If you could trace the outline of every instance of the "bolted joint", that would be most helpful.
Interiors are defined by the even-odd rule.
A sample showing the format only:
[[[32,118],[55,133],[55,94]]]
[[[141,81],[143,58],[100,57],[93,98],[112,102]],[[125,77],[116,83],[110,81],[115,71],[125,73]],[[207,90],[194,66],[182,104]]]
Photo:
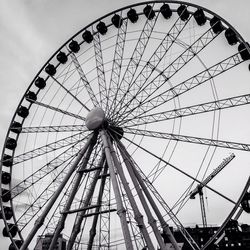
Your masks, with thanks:
[[[140,228],[144,228],[143,217],[144,216],[140,213],[136,214],[138,215],[134,215],[136,216],[134,217],[138,224],[137,226]]]
[[[44,218],[39,217],[35,222],[34,225],[37,226],[41,227],[42,226],[44,222]]]
[[[93,228],[91,228],[89,232],[90,237],[94,237],[96,234],[96,230]]]
[[[119,216],[120,216],[125,213],[126,213],[126,210],[123,206],[121,209],[117,210],[118,217]]]

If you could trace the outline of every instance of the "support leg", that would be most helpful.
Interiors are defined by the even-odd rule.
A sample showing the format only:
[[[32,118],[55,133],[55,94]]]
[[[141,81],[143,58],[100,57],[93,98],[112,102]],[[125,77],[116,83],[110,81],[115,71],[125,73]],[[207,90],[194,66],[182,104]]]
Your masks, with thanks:
[[[39,229],[42,225],[46,217],[58,198],[66,184],[76,169],[79,163],[86,152],[93,139],[94,135],[93,133],[88,140],[85,145],[79,153],[75,160],[75,161],[69,170],[69,171],[56,191],[38,219],[36,221],[33,228],[32,229],[22,245],[20,249],[21,250],[27,250],[28,247],[30,243]]]
[[[91,250],[93,245],[95,234],[96,236],[96,229],[99,213],[102,200],[104,189],[107,176],[106,178],[108,167],[106,162],[103,173],[104,177],[101,180],[100,188],[97,200],[97,206],[99,206],[95,209],[95,213],[96,213],[93,220],[92,226],[90,230],[89,240],[88,243],[87,250]]]
[[[55,230],[53,236],[49,249],[49,250],[53,250],[57,244],[58,238],[60,234],[64,228],[65,223],[68,213],[66,213],[70,208],[74,199],[81,182],[83,174],[83,170],[85,169],[87,165],[91,154],[93,150],[94,146],[96,142],[97,135],[95,135],[91,141],[87,152],[85,156],[84,157],[78,172],[77,175],[76,179],[71,190],[63,212],[59,221],[58,222]]]
[[[133,209],[135,221],[137,222],[139,229],[145,240],[148,248],[149,250],[154,249],[154,247],[150,238],[143,220],[143,217],[139,210],[127,181],[125,176],[121,165],[114,150],[113,146],[110,141],[109,139],[108,141],[109,147],[111,151],[111,155],[112,157],[117,170],[117,172],[119,175],[125,191],[127,195],[132,208]]]
[[[123,234],[125,242],[126,249],[128,250],[132,250],[133,248],[132,242],[126,218],[126,211],[123,205],[119,188],[117,181],[114,164],[112,160],[111,154],[106,133],[107,132],[103,130],[100,132],[102,137],[106,157],[109,168],[110,175],[117,205],[117,213],[120,219]]]
[[[175,250],[180,250],[180,249],[173,235],[168,226],[155,202],[152,197],[146,186],[139,173],[138,173],[130,156],[123,144],[119,141],[117,143],[125,154],[125,156],[128,160],[129,161],[136,178],[142,189],[149,202],[155,213],[163,229],[163,232],[167,235]]]
[[[151,212],[147,202],[141,189],[134,173],[130,162],[123,151],[118,145],[120,151],[132,181],[137,192],[139,198],[142,204],[146,214],[148,218],[148,221],[153,231],[159,245],[161,249],[166,249],[163,239],[159,231],[157,226],[156,221]]]
[[[101,171],[101,169],[99,169],[95,172],[93,180],[84,200],[83,209],[82,211],[77,213],[75,224],[74,223],[73,229],[68,242],[67,249],[67,250],[71,250],[73,247],[75,240],[77,236],[80,231],[81,226],[83,219],[84,214],[85,216],[86,211],[85,207],[89,206],[89,204],[93,195],[96,185],[97,181]],[[104,163],[105,160],[104,153],[98,165],[98,167],[102,167]]]

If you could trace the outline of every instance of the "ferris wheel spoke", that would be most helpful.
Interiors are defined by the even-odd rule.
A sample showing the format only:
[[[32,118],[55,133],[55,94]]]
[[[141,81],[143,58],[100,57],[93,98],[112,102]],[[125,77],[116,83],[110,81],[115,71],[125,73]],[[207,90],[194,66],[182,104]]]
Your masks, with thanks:
[[[75,95],[69,90],[60,82],[58,82],[60,81],[53,76],[49,76],[63,89],[75,100],[83,107],[88,111],[90,111],[90,109],[77,98],[77,95]]]
[[[25,240],[23,244],[20,249],[21,250],[26,250],[32,240],[39,229],[42,225],[46,217],[50,211],[62,191],[72,175],[74,173],[83,157],[93,141],[94,140],[96,140],[96,135],[92,133],[89,137],[88,140],[77,156],[71,167],[60,183],[56,191],[54,190],[53,189],[53,194],[51,198],[44,209],[43,209],[42,213],[38,218],[34,226]]]
[[[46,187],[44,187],[40,194],[29,204],[26,205],[26,209],[25,210],[19,217],[17,221],[20,229],[21,229],[21,231],[31,222],[35,215],[37,215],[46,205],[54,194],[56,189],[59,187],[70,169],[73,165],[77,157],[77,153],[72,157],[71,158],[68,163],[66,163],[60,171],[56,173],[52,172],[53,174],[52,179],[48,184]],[[65,193],[65,197],[69,194]]]
[[[54,249],[61,231],[64,229],[65,221],[68,215],[67,211],[68,212],[71,206],[80,184],[83,177],[84,171],[87,167],[90,156],[96,143],[96,136],[92,139],[90,144],[83,159],[79,168],[77,172],[77,175],[75,180],[70,191],[69,197],[68,198],[63,209],[63,211],[57,224],[55,230],[53,234],[52,240],[49,247],[49,250],[53,250]],[[92,196],[91,195],[88,201],[89,202]],[[97,177],[96,180],[97,182]]]
[[[184,51],[152,80],[142,88],[141,88],[132,96],[136,97],[124,102],[126,105],[121,108],[123,117],[126,117],[127,113],[126,111],[131,104],[132,110],[135,110],[138,105],[139,109],[146,101],[151,96],[163,86],[165,82],[169,81],[169,80],[195,57],[211,43],[218,35],[213,32],[211,28],[203,34],[191,45],[186,47]],[[178,38],[172,34],[169,35],[174,41]],[[131,110],[128,111],[130,114]]]
[[[243,62],[238,53],[233,55],[216,64],[197,74],[186,80],[167,90],[142,103],[137,107],[138,111],[136,116],[130,118],[136,118],[143,114],[144,115],[150,111],[155,109],[169,101],[185,93],[214,78],[237,66]],[[131,110],[130,113],[131,115]]]
[[[105,72],[103,60],[103,54],[102,49],[100,35],[98,31],[97,33],[93,35],[93,44],[96,64],[96,68],[98,81],[99,90],[100,100],[100,104],[102,108],[107,108],[107,88],[105,76]]]
[[[169,166],[178,172],[185,176],[202,185],[208,189],[215,193],[229,202],[235,205],[237,203],[231,199],[223,194],[212,188],[206,184],[204,186],[204,183],[191,175],[182,170],[178,167],[177,167],[172,164],[168,162],[162,158],[151,152],[147,149],[136,143],[126,137],[122,137],[126,140],[136,146],[143,151],[162,162]]]
[[[26,204],[26,206],[24,212],[18,217],[17,222],[20,231],[23,231],[27,225],[31,222],[35,215],[37,215],[42,208],[47,204],[53,195],[55,191],[55,190],[59,185],[61,181],[66,174],[68,170],[72,165],[72,163],[75,158],[74,155],[70,160],[63,168],[60,172],[54,175],[53,178],[43,190],[37,198],[33,200],[30,204]]]
[[[59,108],[57,108],[53,106],[40,102],[31,100],[33,104],[34,103],[35,104],[51,110],[55,111],[59,113],[73,117],[77,119],[85,121],[85,118],[79,115],[69,112],[65,110],[63,110]]]
[[[46,230],[49,232],[47,233],[53,234],[58,223],[60,219],[62,214],[62,210],[66,204],[67,201],[69,196],[70,196],[72,184],[73,183],[75,182],[77,176],[77,172],[76,172],[73,177],[71,183],[69,183],[67,187],[63,190],[63,194],[57,206],[54,210],[53,215],[52,213],[51,217],[47,223]],[[97,154],[99,154],[100,150],[99,151],[97,145],[95,145],[95,152],[93,156],[90,158],[94,158],[89,161],[89,166],[91,167],[95,167],[94,162],[96,159]],[[89,177],[90,176],[87,172],[83,177],[79,186],[79,187],[83,185],[85,180],[85,188],[88,181],[91,182],[91,181]],[[77,203],[81,204],[83,197],[84,191],[81,198],[81,199],[76,197],[73,202],[71,206],[79,204]],[[56,189],[59,185],[58,185],[54,188]],[[59,182],[58,182],[59,184],[61,183]]]
[[[151,182],[150,183],[146,176],[140,168],[133,160],[127,151],[125,147],[121,142],[117,140],[117,143],[122,154],[123,151],[123,158],[128,161],[131,168],[131,172],[133,172],[135,177],[137,178],[137,180],[145,194],[152,206],[162,226],[164,232],[169,238],[172,244],[178,248],[177,243],[174,238],[166,222],[161,214],[161,213],[154,201],[151,197],[149,190],[151,191],[151,192],[159,203],[164,209],[173,222],[177,227],[188,242],[191,247],[195,250],[199,250],[200,249],[189,233],[187,231],[173,212],[169,206],[156,189]]]
[[[49,153],[54,151],[71,145],[78,142],[82,141],[87,136],[83,133],[81,132],[76,134],[75,134],[56,141],[48,144],[44,146],[40,147],[16,156],[13,159],[13,165],[18,164],[22,162],[30,160],[39,156],[41,156]]]
[[[89,83],[85,74],[76,56],[74,53],[71,53],[70,55],[72,60],[79,75],[82,82],[88,93],[91,100],[95,107],[96,106],[100,106],[95,94],[94,93],[93,89],[91,88],[90,83]],[[88,111],[90,110],[88,109],[87,109]]]
[[[128,20],[123,18],[123,22],[121,26],[118,30],[117,33],[117,37],[114,52],[112,68],[111,73],[110,82],[108,90],[108,102],[109,104],[107,108],[107,114],[110,115],[110,112],[113,108],[113,104],[115,107],[117,98],[116,97],[118,89],[117,91],[121,74],[122,65],[123,61],[123,57],[125,45],[127,29]],[[113,98],[110,98],[112,94]]]
[[[21,133],[36,133],[53,132],[75,132],[73,131],[82,132],[87,132],[87,130],[85,126],[83,125],[62,125],[58,126],[54,125],[49,125],[51,126],[47,126],[29,127],[23,127],[19,130],[21,130]],[[13,127],[13,129],[18,129],[17,127]]]
[[[191,17],[187,20],[183,22],[180,17],[175,21],[175,22],[161,42],[155,50],[148,61],[144,65],[142,69],[127,91],[129,92],[123,97],[122,102],[125,105],[120,108],[119,112],[122,111],[119,116],[122,116],[122,112],[124,112],[128,109],[129,105],[134,102],[134,97],[137,101],[137,95],[142,92],[146,91],[148,95],[149,84],[145,87],[148,80],[153,73],[157,68],[159,64],[163,59],[177,39],[188,23],[190,21]],[[157,77],[161,77],[162,72],[161,71]],[[142,95],[140,99],[144,98],[142,93]],[[112,119],[118,118],[117,116]]]
[[[56,189],[58,188],[72,165],[74,160],[77,158],[75,157],[70,160],[70,161],[62,170],[61,172],[54,176],[54,178],[42,192],[27,208],[25,212],[19,217],[18,222],[19,228],[23,231],[27,225],[31,222],[34,217],[38,215],[38,214],[46,205],[54,194]],[[44,225],[47,223],[44,230],[42,236],[47,229],[47,233],[52,233],[54,231],[58,217],[59,217],[58,214],[62,214],[57,210],[61,210],[60,209],[64,201],[69,195],[71,184],[69,184],[63,189],[64,194],[60,199],[57,204],[55,208],[51,208],[52,215],[48,218],[46,223],[44,221]],[[77,174],[75,172],[72,178],[72,181],[74,181]]]
[[[118,100],[123,100],[127,94],[127,90],[129,89],[136,72],[139,66],[141,60],[146,48],[152,33],[157,20],[159,15],[159,11],[151,20],[147,18],[137,43],[132,53],[131,58],[128,64],[122,79],[119,85],[116,89],[116,93],[114,98]],[[116,104],[112,110],[113,113],[114,110],[119,110],[122,101],[118,103],[117,101]]]
[[[233,142],[221,140],[219,140],[204,138],[189,136],[182,135],[178,134],[166,133],[155,131],[143,130],[137,129],[127,128],[123,130],[125,131],[123,132],[139,135],[151,137],[161,139],[173,140],[191,143],[206,145],[210,146],[227,148],[244,151],[250,151],[250,144],[241,143],[237,142]]]
[[[80,143],[78,142],[73,145],[57,156],[49,162],[44,165],[39,169],[18,183],[10,189],[10,191],[12,199],[21,194],[41,180],[59,168],[73,157],[75,157],[78,153],[81,147],[83,142],[81,140]]]
[[[70,250],[72,249],[77,236],[80,233],[82,222],[86,213],[88,209],[87,208],[90,204],[90,202],[93,196],[96,186],[99,176],[102,170],[105,163],[105,158],[104,153],[103,153],[99,163],[98,165],[98,169],[95,171],[94,172],[93,176],[88,188],[86,190],[85,196],[81,205],[82,205],[79,210],[79,211],[76,216],[74,225],[68,243],[67,249]],[[68,213],[70,211],[65,211],[65,213]]]
[[[164,121],[172,119],[180,118],[193,115],[201,114],[206,112],[210,112],[224,109],[237,107],[239,106],[246,105],[250,103],[250,94],[245,94],[247,95],[241,95],[214,101],[191,106],[162,112],[145,115],[140,116],[133,119],[124,120],[120,125],[126,124],[126,127],[142,125],[152,123]]]

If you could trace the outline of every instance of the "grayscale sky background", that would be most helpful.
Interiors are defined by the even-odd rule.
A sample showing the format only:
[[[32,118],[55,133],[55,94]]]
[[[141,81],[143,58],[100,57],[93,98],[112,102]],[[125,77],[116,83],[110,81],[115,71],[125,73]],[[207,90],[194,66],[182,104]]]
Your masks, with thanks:
[[[10,121],[21,98],[34,76],[55,50],[76,32],[94,20],[113,10],[136,2],[136,0],[51,0],[0,0],[0,88],[0,148],[2,148],[4,140]],[[187,2],[192,2],[210,9],[223,17],[236,28],[243,37],[248,41],[250,40],[250,0],[193,0]],[[4,239],[0,233],[1,250],[8,249],[9,241]],[[2,224],[0,229],[2,232]]]

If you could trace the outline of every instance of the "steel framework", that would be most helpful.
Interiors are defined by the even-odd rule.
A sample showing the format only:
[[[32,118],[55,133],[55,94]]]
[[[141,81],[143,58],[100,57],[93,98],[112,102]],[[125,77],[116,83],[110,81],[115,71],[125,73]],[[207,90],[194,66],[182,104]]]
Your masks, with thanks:
[[[132,249],[141,250],[168,249],[169,244],[178,250],[184,245],[194,250],[207,249],[214,244],[220,245],[226,225],[231,218],[239,220],[249,213],[246,199],[249,188],[248,169],[250,145],[249,138],[249,80],[248,64],[250,57],[250,47],[237,31],[224,19],[211,11],[191,3],[175,1],[149,1],[127,6],[103,16],[82,29],[58,49],[36,75],[19,104],[9,127],[2,154],[0,172],[0,197],[1,218],[5,225],[3,234],[11,239],[11,249],[26,250],[37,246],[36,238],[50,237],[49,250],[53,250],[62,236],[67,243],[67,250],[93,249],[97,250]],[[204,227],[216,220],[222,225],[208,242],[198,242],[187,227],[191,223],[200,224],[200,218],[196,204],[190,202],[190,193],[194,184],[198,185],[192,195],[205,186],[212,204],[213,212],[205,214],[205,204],[203,195],[201,199]],[[229,152],[237,156],[230,171],[216,177],[212,184],[207,182],[219,171],[212,169],[216,161]],[[239,183],[233,191],[231,183]],[[225,211],[218,213],[222,205]]]

